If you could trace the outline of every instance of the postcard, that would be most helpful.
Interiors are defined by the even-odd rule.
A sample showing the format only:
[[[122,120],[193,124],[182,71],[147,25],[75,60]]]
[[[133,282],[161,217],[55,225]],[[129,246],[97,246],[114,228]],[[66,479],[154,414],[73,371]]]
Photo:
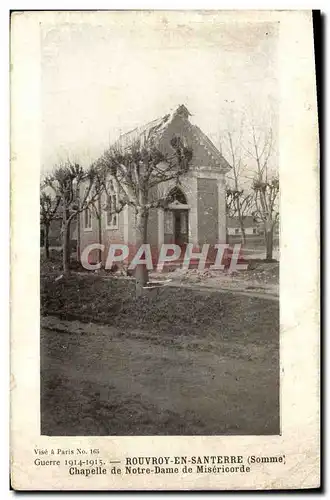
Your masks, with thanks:
[[[218,11],[214,10],[110,11],[18,11],[11,14],[11,481],[14,490],[262,490],[319,488],[320,481],[319,141],[312,11]]]

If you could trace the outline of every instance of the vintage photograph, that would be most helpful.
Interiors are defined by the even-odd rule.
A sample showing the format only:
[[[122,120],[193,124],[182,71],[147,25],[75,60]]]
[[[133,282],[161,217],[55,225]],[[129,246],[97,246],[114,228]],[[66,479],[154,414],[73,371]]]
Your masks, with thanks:
[[[213,11],[106,12],[107,23],[102,23],[102,14],[82,17],[80,22],[72,22],[63,11],[56,22],[40,21],[40,106],[41,110],[40,227],[40,432],[42,436],[264,436],[281,434],[280,405],[280,353],[279,282],[280,260],[279,93],[279,22],[232,16],[230,23]]]
[[[19,491],[118,491],[273,490],[319,488],[320,484],[320,316],[319,127],[316,76],[317,19],[312,11],[240,10],[161,10],[17,11],[11,14],[10,77],[11,107],[11,228],[10,465],[12,489]]]

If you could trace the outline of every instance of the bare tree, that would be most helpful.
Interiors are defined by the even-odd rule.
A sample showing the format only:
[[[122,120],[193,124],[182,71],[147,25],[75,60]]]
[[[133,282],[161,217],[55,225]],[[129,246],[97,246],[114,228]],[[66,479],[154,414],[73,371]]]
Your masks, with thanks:
[[[228,185],[226,187],[226,215],[229,217],[234,217],[236,214],[237,209],[235,197],[236,194],[234,190]]]
[[[60,199],[59,195],[54,198],[53,199],[50,195],[43,191],[44,186],[42,184],[40,195],[40,222],[43,227],[44,231],[44,241],[45,255],[48,260],[50,256],[49,247],[49,231],[51,223],[54,219],[58,210]]]
[[[244,226],[245,217],[250,213],[252,205],[253,197],[253,193],[245,193],[244,189],[233,188],[227,187],[226,192],[226,212],[228,217],[233,217],[237,216],[239,223],[241,231],[241,240],[242,244],[246,244],[245,224]]]
[[[278,200],[279,192],[279,180],[277,175],[271,172],[269,162],[273,149],[273,135],[271,127],[265,131],[258,132],[253,123],[251,127],[252,139],[252,146],[249,152],[254,162],[256,168],[255,175],[252,186],[254,194],[253,199],[253,207],[254,209],[252,214],[259,223],[263,226],[265,239],[266,253],[266,260],[272,260],[273,256],[273,244],[274,228],[279,220]]]
[[[63,259],[63,273],[68,274],[70,270],[71,242],[71,224],[73,219],[78,217],[81,212],[88,209],[99,198],[100,184],[96,182],[97,176],[97,170],[93,164],[86,172],[79,164],[68,162],[56,166],[52,174],[45,179],[45,185],[52,189],[56,197],[60,199],[62,211],[62,237]]]
[[[184,145],[180,137],[173,137],[171,144],[173,152],[166,154],[159,149],[150,131],[148,135],[133,142],[131,146],[124,148],[117,146],[112,147],[105,152],[99,162],[103,172],[104,189],[107,195],[111,195],[110,182],[114,185],[117,195],[115,211],[119,212],[126,206],[133,206],[136,216],[136,245],[138,249],[144,244],[148,243],[147,238],[148,217],[151,209],[163,206],[167,201],[157,188],[161,184],[174,179],[179,180],[182,174],[188,171],[192,157],[192,150]],[[136,295],[141,296],[148,279],[148,271],[144,263],[136,266],[135,272],[136,286]]]
[[[95,216],[97,221],[98,229],[97,234],[98,232],[98,242],[100,246],[102,243],[102,209],[101,196],[100,196],[91,204],[90,208],[92,212],[93,212]],[[103,261],[102,260],[102,250],[99,250],[99,262]]]
[[[227,215],[230,217],[237,217],[241,232],[241,241],[244,245],[246,241],[245,224],[244,225],[245,218],[250,212],[252,200],[252,193],[247,191],[243,186],[243,179],[246,166],[244,155],[243,144],[245,139],[243,134],[244,126],[244,116],[241,117],[240,124],[235,131],[226,130],[223,136],[223,140],[220,144],[220,151],[227,156],[232,167],[230,174],[227,178],[231,181],[227,188],[226,194],[227,208]]]

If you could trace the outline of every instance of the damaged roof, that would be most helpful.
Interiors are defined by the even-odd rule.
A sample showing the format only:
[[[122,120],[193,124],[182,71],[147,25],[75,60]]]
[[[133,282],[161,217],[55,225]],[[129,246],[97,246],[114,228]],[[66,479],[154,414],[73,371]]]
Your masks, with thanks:
[[[219,164],[224,171],[228,171],[232,168],[213,143],[202,131],[198,126],[191,124],[188,117],[192,115],[183,103],[173,111],[144,125],[136,128],[126,133],[121,135],[115,144],[125,149],[130,147],[135,141],[139,140],[143,144],[152,140],[159,142],[174,118],[179,115],[186,123],[192,135],[199,144],[206,149],[207,154],[212,157],[215,162]]]

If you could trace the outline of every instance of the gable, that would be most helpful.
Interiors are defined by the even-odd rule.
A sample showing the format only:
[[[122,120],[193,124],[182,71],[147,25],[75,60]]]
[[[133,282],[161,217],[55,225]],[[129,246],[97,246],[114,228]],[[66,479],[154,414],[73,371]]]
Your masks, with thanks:
[[[165,153],[172,154],[171,139],[175,136],[180,136],[193,151],[192,168],[205,167],[210,167],[225,173],[229,171],[231,167],[212,142],[201,130],[198,126],[191,124],[189,120],[190,113],[184,105],[180,105],[175,111],[135,129],[121,136],[117,142],[120,146],[125,148],[130,146],[134,141],[138,139],[143,143],[149,138],[155,140],[159,148]]]
[[[164,131],[162,135],[161,146],[169,152],[173,151],[170,145],[171,138],[176,135],[180,136],[193,151],[192,168],[204,167],[206,166],[211,167],[225,173],[228,172],[231,167],[206,135],[196,125],[192,125],[189,121],[184,119],[180,116],[176,116],[169,124]]]

